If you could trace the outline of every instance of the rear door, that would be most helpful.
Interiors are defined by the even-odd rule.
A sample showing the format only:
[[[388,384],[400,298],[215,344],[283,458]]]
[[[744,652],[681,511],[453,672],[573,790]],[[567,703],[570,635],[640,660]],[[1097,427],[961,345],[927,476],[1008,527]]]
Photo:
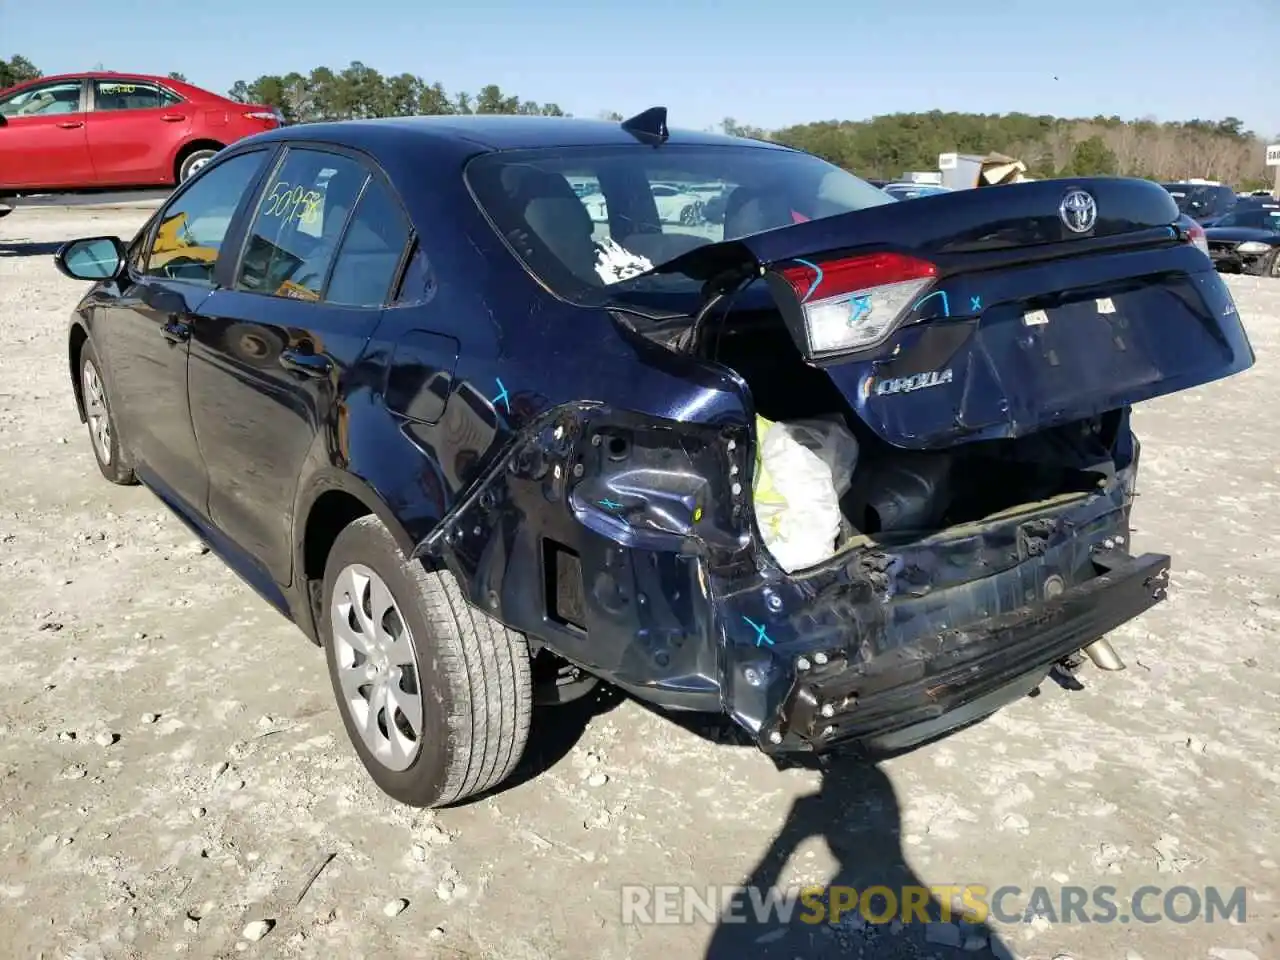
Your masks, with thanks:
[[[189,138],[192,125],[192,109],[176,94],[154,82],[124,77],[91,79],[89,110],[86,121],[88,149],[98,184],[115,186],[161,184],[175,182],[173,163],[180,145]]]
[[[89,155],[86,133],[86,83],[79,78],[35,84],[7,96],[0,105],[0,189],[13,187],[41,189],[90,187],[94,185],[94,172]]]
[[[294,498],[307,456],[326,457],[332,448],[345,456],[345,410],[340,399],[345,382],[374,330],[388,300],[409,239],[409,221],[388,181],[361,156],[326,147],[290,146],[266,181],[247,229],[247,237],[235,273],[200,307],[194,323],[189,384],[195,433],[209,472],[208,510],[213,522],[253,556],[278,584],[291,580]]]
[[[147,252],[132,270],[129,285],[95,316],[92,336],[105,368],[120,433],[126,438],[140,474],[162,497],[188,513],[199,515],[205,509],[208,481],[193,430],[188,399],[187,365],[193,318],[216,284],[216,263],[238,213],[274,151],[264,148],[228,158],[187,183],[157,214],[145,244]]]

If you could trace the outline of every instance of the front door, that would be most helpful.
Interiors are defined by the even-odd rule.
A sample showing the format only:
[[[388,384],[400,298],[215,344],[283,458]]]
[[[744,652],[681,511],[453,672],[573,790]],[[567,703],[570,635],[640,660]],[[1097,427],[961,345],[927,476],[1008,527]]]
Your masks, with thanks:
[[[188,401],[187,364],[194,319],[214,288],[215,265],[233,217],[271,155],[265,149],[228,158],[189,183],[156,216],[145,254],[129,290],[95,320],[94,337],[104,364],[120,435],[126,440],[140,476],[167,499],[191,513],[204,514],[209,480],[196,443]]]
[[[0,188],[79,188],[94,186],[94,173],[87,144],[84,81],[73,79],[32,85],[0,99]]]
[[[358,361],[379,320],[409,237],[408,220],[383,178],[355,156],[292,146],[265,182],[232,287],[218,290],[201,306],[193,328],[189,387],[196,438],[209,472],[208,514],[216,525],[259,562],[278,584],[289,584],[292,574],[293,515],[298,484],[308,456],[324,458],[342,450],[343,381]]]

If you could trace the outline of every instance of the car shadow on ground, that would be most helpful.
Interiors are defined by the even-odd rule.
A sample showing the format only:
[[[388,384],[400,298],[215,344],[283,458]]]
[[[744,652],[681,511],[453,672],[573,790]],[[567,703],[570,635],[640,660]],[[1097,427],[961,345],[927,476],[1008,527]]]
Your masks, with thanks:
[[[788,923],[767,915],[758,917],[751,899],[746,899],[730,913],[722,911],[704,960],[781,960],[862,957],[868,960],[903,960],[925,956],[944,960],[1006,958],[1014,954],[986,923],[960,922],[958,887],[946,900],[956,900],[957,909],[944,914],[941,903],[907,863],[901,848],[901,812],[892,783],[881,768],[869,759],[837,754],[826,760],[792,761],[795,765],[821,772],[817,790],[796,799],[765,853],[746,877],[706,878],[705,883],[726,884],[756,891],[755,903],[767,903],[770,894],[783,899],[809,885],[789,880],[785,872],[788,863],[815,840],[824,841],[838,867],[824,882],[827,889],[797,903]],[[758,749],[738,729],[724,720],[674,716],[669,718],[702,738],[726,745],[726,749]],[[915,912],[902,924],[906,891],[911,891],[934,922],[926,925]],[[948,876],[934,879],[935,885],[977,883],[957,864]],[[871,924],[853,906],[870,888],[881,888],[869,896]]]
[[[18,257],[51,256],[64,244],[61,240],[56,242],[0,239],[0,257]]]

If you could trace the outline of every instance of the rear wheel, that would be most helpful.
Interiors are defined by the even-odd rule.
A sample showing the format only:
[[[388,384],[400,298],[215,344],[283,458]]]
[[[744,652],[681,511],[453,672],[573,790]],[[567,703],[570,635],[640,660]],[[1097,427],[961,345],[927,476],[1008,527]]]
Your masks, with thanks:
[[[90,343],[86,342],[80,352],[80,382],[83,405],[92,448],[101,473],[107,480],[120,485],[131,485],[137,482],[129,459],[122,447],[118,431],[96,353]]]
[[[201,169],[217,154],[218,150],[205,148],[196,150],[184,158],[177,171],[179,185],[184,182]]]
[[[406,561],[387,528],[374,516],[353,521],[338,537],[326,563],[320,628],[332,684],[350,741],[372,778],[383,791],[401,803],[422,807],[442,806],[490,789],[510,776],[527,743],[532,702],[530,661],[526,639],[467,603],[451,573],[428,571],[419,561]]]

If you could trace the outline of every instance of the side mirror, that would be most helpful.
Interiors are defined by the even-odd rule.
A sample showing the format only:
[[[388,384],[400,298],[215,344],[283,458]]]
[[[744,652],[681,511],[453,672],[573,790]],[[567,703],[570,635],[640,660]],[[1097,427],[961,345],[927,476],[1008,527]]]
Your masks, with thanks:
[[[6,114],[0,113],[0,127],[6,126],[8,122]]]
[[[68,241],[54,255],[54,264],[60,272],[71,279],[95,281],[118,278],[123,274],[127,249],[118,237],[97,237]]]

